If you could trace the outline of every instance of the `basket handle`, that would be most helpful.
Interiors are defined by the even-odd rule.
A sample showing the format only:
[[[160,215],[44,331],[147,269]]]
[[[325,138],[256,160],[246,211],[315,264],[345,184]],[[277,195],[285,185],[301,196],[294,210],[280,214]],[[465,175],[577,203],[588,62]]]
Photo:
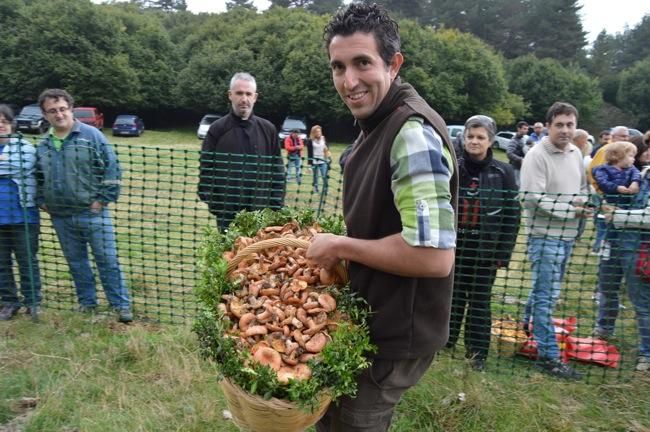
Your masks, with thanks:
[[[236,269],[240,262],[250,255],[264,250],[276,247],[287,246],[307,249],[311,243],[305,240],[294,238],[281,237],[272,239],[262,240],[245,247],[238,252],[228,264],[226,273],[229,275]],[[349,280],[348,273],[343,261],[342,261],[335,267],[335,271],[339,280],[346,284]]]

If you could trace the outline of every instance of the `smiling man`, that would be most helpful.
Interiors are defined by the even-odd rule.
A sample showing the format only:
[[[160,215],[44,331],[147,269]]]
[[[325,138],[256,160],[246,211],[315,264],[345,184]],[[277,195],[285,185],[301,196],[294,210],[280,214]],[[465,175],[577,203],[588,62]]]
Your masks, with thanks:
[[[456,236],[455,219],[458,185],[456,163],[444,120],[407,84],[401,83],[398,74],[403,61],[397,24],[381,6],[353,3],[334,16],[324,31],[334,85],[341,98],[360,125],[361,133],[345,164],[343,203],[348,236],[317,235],[306,255],[324,267],[331,268],[341,260],[349,261],[350,287],[368,301],[373,313],[369,321],[371,342],[379,348],[372,358],[372,366],[359,377],[356,398],[343,397],[338,404],[332,404],[317,426],[317,431],[386,431],[390,425],[394,408],[404,392],[417,383],[428,368],[436,352],[445,345],[448,335]]]
[[[106,138],[98,129],[80,122],[74,118],[72,111],[74,101],[69,93],[60,89],[47,89],[39,96],[39,104],[45,117],[52,126],[49,132],[37,148],[36,176],[38,181],[37,202],[50,216],[76,287],[80,312],[91,313],[96,309],[97,301],[95,279],[88,257],[88,245],[92,251],[106,297],[113,308],[117,311],[119,321],[127,323],[133,320],[127,289],[118,260],[116,240],[108,205],[117,201],[120,190],[121,170],[116,154]]]
[[[272,123],[253,114],[253,109],[258,96],[255,78],[248,73],[238,72],[231,78],[228,95],[231,105],[231,112],[213,123],[207,133],[201,149],[198,193],[201,200],[207,204],[211,213],[216,216],[218,228],[224,231],[239,211],[269,208],[278,209],[283,205],[285,188],[284,169],[276,128]]]
[[[579,227],[579,218],[591,216],[589,208],[583,206],[589,196],[582,153],[572,142],[577,125],[578,113],[575,107],[568,103],[556,102],[548,110],[546,116],[548,135],[529,151],[523,161],[521,172],[521,189],[524,211],[524,222],[528,236],[528,253],[532,268],[532,287],[526,307],[524,322],[525,327],[532,325],[534,338],[537,344],[539,355],[536,367],[547,374],[564,379],[580,379],[581,375],[569,366],[562,363],[552,320],[555,304],[560,294],[560,286]]]

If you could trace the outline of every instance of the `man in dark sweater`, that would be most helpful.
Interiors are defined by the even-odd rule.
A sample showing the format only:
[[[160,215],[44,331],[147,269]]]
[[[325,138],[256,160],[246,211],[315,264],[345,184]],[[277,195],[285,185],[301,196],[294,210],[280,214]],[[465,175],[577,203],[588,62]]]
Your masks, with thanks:
[[[253,114],[253,108],[257,98],[255,78],[249,74],[239,72],[232,77],[228,94],[232,108],[230,113],[214,122],[207,133],[201,149],[198,193],[201,200],[208,204],[211,213],[216,216],[218,228],[225,230],[240,210],[251,210],[267,208],[280,209],[283,204],[285,189],[285,174],[276,127],[270,122]]]
[[[379,348],[372,358],[372,367],[360,374],[356,398],[343,397],[337,404],[332,404],[317,426],[317,431],[385,431],[390,425],[394,408],[404,392],[417,383],[428,368],[436,352],[446,344],[448,336],[456,237],[455,221],[458,184],[456,162],[444,121],[408,84],[401,83],[398,74],[403,61],[397,24],[381,6],[352,3],[333,17],[324,32],[335,88],[363,129],[345,164],[343,203],[348,236],[318,235],[307,252],[309,258],[327,268],[332,268],[341,260],[348,260],[351,288],[367,300],[373,312],[369,325],[371,341]]]

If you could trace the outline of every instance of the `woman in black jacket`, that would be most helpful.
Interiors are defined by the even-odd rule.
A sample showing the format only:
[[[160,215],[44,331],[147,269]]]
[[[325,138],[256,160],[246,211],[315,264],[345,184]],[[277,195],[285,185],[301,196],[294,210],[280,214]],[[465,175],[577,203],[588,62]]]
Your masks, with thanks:
[[[458,339],[462,322],[466,311],[464,338],[467,358],[471,360],[473,367],[478,370],[484,369],[490,343],[491,315],[490,297],[497,269],[507,266],[516,241],[519,224],[520,207],[517,198],[518,190],[513,169],[509,164],[494,159],[490,146],[496,132],[495,121],[488,116],[478,115],[468,119],[465,125],[462,153],[457,156],[460,182],[458,220],[458,234],[455,267],[455,279],[450,322],[450,334],[448,347],[453,347]]]

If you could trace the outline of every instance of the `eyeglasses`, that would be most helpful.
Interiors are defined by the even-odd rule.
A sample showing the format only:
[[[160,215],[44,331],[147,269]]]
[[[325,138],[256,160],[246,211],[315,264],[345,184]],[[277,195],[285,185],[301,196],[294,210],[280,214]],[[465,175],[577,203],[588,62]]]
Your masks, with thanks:
[[[58,108],[53,108],[45,111],[46,114],[54,115],[58,113],[64,113],[71,109],[68,107],[60,107]]]

